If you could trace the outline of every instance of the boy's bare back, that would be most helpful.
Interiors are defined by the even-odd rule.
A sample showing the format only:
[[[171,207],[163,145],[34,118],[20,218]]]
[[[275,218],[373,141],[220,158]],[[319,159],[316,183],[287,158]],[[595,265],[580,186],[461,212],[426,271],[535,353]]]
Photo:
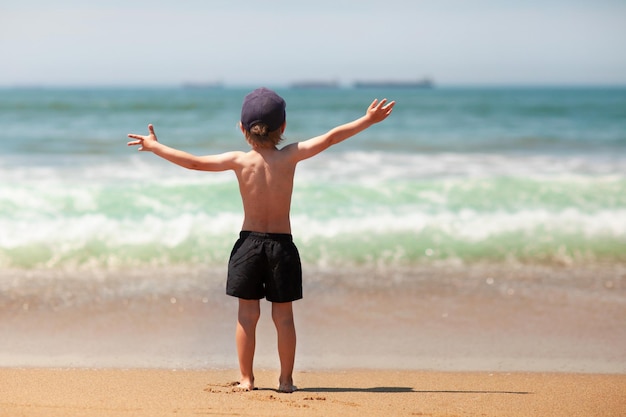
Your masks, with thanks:
[[[244,215],[242,230],[254,231],[265,233],[291,233],[290,221],[289,217],[296,161],[290,157],[288,152],[274,148],[258,148],[242,154],[238,157],[235,170],[243,203]]]

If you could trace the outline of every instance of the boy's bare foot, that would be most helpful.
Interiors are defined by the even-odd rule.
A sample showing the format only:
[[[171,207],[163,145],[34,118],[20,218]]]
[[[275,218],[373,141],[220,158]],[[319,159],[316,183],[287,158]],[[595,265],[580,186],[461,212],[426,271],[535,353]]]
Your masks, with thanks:
[[[281,393],[292,393],[296,391],[297,389],[297,387],[291,383],[281,383],[278,388],[277,391]]]
[[[240,382],[234,382],[231,384],[233,391],[238,392],[243,392],[252,391],[256,389],[253,384],[253,383],[249,382],[245,382],[244,381]]]

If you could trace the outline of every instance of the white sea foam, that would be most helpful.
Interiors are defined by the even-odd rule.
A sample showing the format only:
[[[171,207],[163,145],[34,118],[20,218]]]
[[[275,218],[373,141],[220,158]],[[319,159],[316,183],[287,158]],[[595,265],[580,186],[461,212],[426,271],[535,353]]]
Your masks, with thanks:
[[[374,212],[357,216],[322,218],[306,214],[292,215],[292,226],[302,239],[321,237],[330,238],[341,235],[365,233],[384,234],[405,232],[418,233],[426,229],[438,230],[445,234],[462,240],[477,241],[502,234],[516,232],[531,232],[539,228],[548,233],[580,233],[588,237],[599,236],[626,237],[626,209],[602,210],[589,213],[573,208],[557,211],[543,209],[529,209],[512,212],[502,211],[484,212],[468,209],[430,213],[419,211]],[[114,219],[100,212],[69,217],[27,216],[21,219],[0,219],[0,248],[13,248],[34,243],[75,242],[83,243],[89,240],[100,240],[112,246],[156,243],[175,247],[193,234],[222,235],[235,232],[240,228],[242,216],[236,212],[225,212],[213,214],[182,212],[175,216],[165,217],[148,214],[137,219],[129,218]]]
[[[602,180],[621,180],[626,174],[626,157],[622,155],[580,156],[481,154],[454,153],[420,154],[381,152],[348,151],[323,154],[299,164],[295,183],[321,183],[353,182],[363,185],[380,186],[389,182],[440,179],[475,179],[501,177],[522,178],[540,180],[564,180],[584,182]],[[83,185],[117,184],[118,186],[135,187],[153,184],[169,186],[236,183],[233,172],[209,173],[186,170],[160,160],[149,154],[139,153],[134,155],[114,159],[110,157],[102,158],[89,157],[74,161],[61,159],[51,166],[43,161],[0,158],[0,176],[5,184],[31,185],[37,187],[57,188],[71,194],[73,188]],[[7,192],[0,184],[0,200],[7,197]],[[23,201],[29,198],[23,195],[31,190],[25,189],[18,198]]]
[[[472,210],[462,210],[458,212],[424,213],[373,213],[357,217],[343,217],[324,219],[303,215],[294,216],[292,220],[294,236],[300,242],[308,246],[320,240],[337,252],[345,254],[351,250],[349,241],[356,239],[372,239],[388,243],[404,236],[393,248],[400,255],[414,250],[413,245],[439,241],[446,242],[448,251],[476,243],[483,244],[509,235],[518,236],[516,245],[523,245],[527,242],[542,241],[557,250],[564,236],[577,236],[581,239],[621,242],[626,249],[626,210],[622,209],[587,213],[571,208],[558,212],[543,210],[524,210],[512,213],[508,212],[483,213]],[[63,263],[100,261],[114,258],[121,262],[132,262],[133,251],[139,250],[148,253],[147,257],[171,257],[173,252],[183,263],[211,253],[218,253],[225,257],[240,228],[241,218],[239,213],[225,213],[214,215],[185,213],[169,218],[148,215],[139,219],[114,219],[98,213],[69,218],[12,220],[0,219],[0,262],[8,266],[15,261],[14,256],[26,256],[22,251],[32,252],[32,262],[55,266]],[[391,255],[381,252],[380,256],[387,257]]]
[[[547,249],[556,251],[564,245],[563,236],[589,240],[589,251],[602,250],[605,244],[626,246],[626,221],[625,196],[626,156],[605,154],[588,156],[466,153],[409,154],[374,151],[336,151],[302,162],[296,178],[292,223],[295,237],[306,245],[325,238],[331,244],[341,236],[361,236],[390,241],[396,236],[442,238],[453,247],[497,240],[509,234],[521,240],[554,239]],[[91,156],[74,162],[70,158],[50,163],[0,158],[0,266],[31,262],[53,266],[66,262],[88,262],[92,259],[115,258],[128,263],[134,248],[164,248],[174,250],[183,262],[211,252],[227,253],[241,225],[242,215],[236,180],[232,173],[208,173],[189,171],[160,160],[149,154],[138,153],[130,156],[98,158]],[[395,250],[410,252],[415,241],[408,240]],[[348,244],[342,241],[333,249],[345,254]]]
[[[465,153],[409,154],[378,152],[364,152],[357,151],[320,155],[314,160],[304,162],[298,173],[308,180],[315,179],[325,181],[349,179],[357,179],[365,183],[377,183],[395,180],[441,178],[464,178],[517,177],[541,179],[562,177],[583,179],[588,176],[623,177],[626,173],[626,157],[619,155],[605,155],[585,158],[575,155],[568,156],[509,154]]]
[[[623,239],[626,246],[626,210],[604,210],[594,213],[587,213],[572,208],[557,212],[552,212],[545,210],[524,210],[512,213],[508,212],[482,213],[471,210],[462,210],[458,212],[445,212],[429,214],[420,212],[400,214],[387,213],[383,214],[377,213],[359,218],[349,217],[326,220],[315,219],[305,215],[293,217],[293,228],[298,230],[302,239],[311,239],[319,237],[332,238],[343,235],[358,235],[364,233],[379,235],[403,233],[413,233],[417,235],[425,230],[436,231],[459,240],[471,242],[482,241],[492,237],[510,233],[525,233],[534,234],[539,230],[547,234],[581,234],[587,237],[604,236]]]

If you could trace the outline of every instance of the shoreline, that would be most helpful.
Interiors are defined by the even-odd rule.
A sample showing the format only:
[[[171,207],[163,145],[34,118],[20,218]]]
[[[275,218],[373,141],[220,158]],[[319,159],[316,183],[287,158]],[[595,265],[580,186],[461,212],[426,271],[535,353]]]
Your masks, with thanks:
[[[329,416],[362,417],[388,415],[396,417],[411,416],[498,416],[523,417],[544,415],[554,417],[619,417],[626,408],[626,374],[608,375],[565,373],[487,372],[454,372],[367,370],[296,372],[294,378],[299,390],[292,394],[276,393],[277,371],[256,371],[256,384],[259,389],[252,392],[234,392],[231,384],[239,376],[236,370],[196,370],[192,371],[141,369],[25,369],[0,368],[0,414],[7,415],[62,417],[111,417],[132,415],[138,417],[209,415],[220,416]]]
[[[441,268],[358,270],[307,269],[304,299],[293,304],[298,338],[296,369],[312,371],[348,369],[456,371],[626,373],[626,328],[622,325],[626,312],[626,270],[622,264],[605,269],[563,268]],[[229,369],[237,366],[234,336],[237,300],[223,295],[223,270],[153,270],[105,276],[79,275],[58,279],[35,276],[4,281],[14,287],[5,288],[0,303],[0,367],[211,369]],[[278,365],[275,330],[271,321],[269,303],[262,301],[255,364],[261,369],[275,369]]]

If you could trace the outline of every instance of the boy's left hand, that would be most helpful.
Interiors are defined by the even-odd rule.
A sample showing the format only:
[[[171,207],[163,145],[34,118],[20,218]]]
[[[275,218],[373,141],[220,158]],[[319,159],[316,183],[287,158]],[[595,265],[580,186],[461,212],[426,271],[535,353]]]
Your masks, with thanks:
[[[136,140],[127,142],[127,146],[134,146],[139,145],[138,151],[150,151],[158,141],[152,124],[148,124],[149,135],[145,136],[134,134],[128,134],[128,137]]]
[[[387,99],[382,99],[379,103],[377,98],[371,104],[367,110],[366,115],[372,124],[380,122],[387,118],[391,113],[395,104],[395,100],[387,103]]]

